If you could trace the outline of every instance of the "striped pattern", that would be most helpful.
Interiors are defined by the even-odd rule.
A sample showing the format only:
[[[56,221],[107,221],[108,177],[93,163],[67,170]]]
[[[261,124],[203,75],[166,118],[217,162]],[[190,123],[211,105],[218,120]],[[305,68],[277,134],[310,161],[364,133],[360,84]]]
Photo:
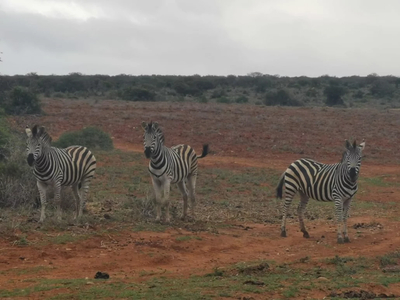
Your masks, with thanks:
[[[304,225],[304,212],[309,198],[321,201],[333,201],[335,204],[335,214],[338,227],[338,243],[349,242],[347,231],[347,223],[348,211],[352,200],[358,189],[357,181],[360,168],[362,151],[365,146],[365,142],[357,146],[355,141],[352,145],[346,140],[346,150],[340,163],[332,164],[323,164],[310,159],[300,159],[292,163],[283,174],[277,188],[277,197],[282,199],[283,185],[285,188],[285,199],[282,214],[281,236],[286,236],[286,219],[287,211],[296,193],[299,192],[300,196],[300,203],[297,210],[300,224],[300,229],[303,233],[304,237],[308,238],[309,235]],[[344,240],[342,233],[342,224],[343,228]]]
[[[177,183],[183,197],[184,203],[183,213],[182,217],[185,218],[187,214],[187,208],[188,192],[191,200],[191,212],[194,217],[195,195],[195,188],[198,171],[198,159],[205,157],[208,153],[208,145],[203,145],[203,152],[201,156],[197,156],[193,148],[187,145],[179,145],[169,148],[164,145],[165,137],[157,123],[148,123],[143,122],[142,127],[144,130],[144,152],[147,158],[150,158],[149,168],[155,193],[157,215],[156,220],[160,220],[161,214],[161,206],[166,205],[166,221],[169,222],[169,192],[171,183]],[[187,189],[185,182],[187,180]]]
[[[41,214],[40,221],[43,222],[45,218],[46,194],[47,188],[50,186],[54,187],[54,195],[55,201],[58,205],[58,215],[61,219],[60,200],[60,192],[62,186],[72,186],[76,202],[76,217],[80,217],[85,206],[87,193],[89,188],[90,182],[95,173],[96,165],[96,160],[94,156],[86,147],[78,146],[73,146],[63,149],[51,147],[51,137],[46,133],[44,127],[33,126],[32,130],[27,127],[26,132],[28,137],[27,144],[28,161],[29,165],[33,166],[33,173],[36,178],[41,200]]]

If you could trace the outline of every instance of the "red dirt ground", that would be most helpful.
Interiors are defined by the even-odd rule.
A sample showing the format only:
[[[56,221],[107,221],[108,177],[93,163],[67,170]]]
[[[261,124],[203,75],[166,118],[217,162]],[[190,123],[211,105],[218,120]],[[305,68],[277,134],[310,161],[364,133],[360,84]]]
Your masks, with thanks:
[[[368,177],[388,175],[391,180],[399,182],[400,170],[397,164],[400,160],[399,142],[400,134],[400,111],[391,111],[314,108],[299,109],[232,105],[216,105],[189,103],[129,103],[121,101],[102,101],[46,100],[45,105],[46,116],[13,119],[14,124],[23,130],[26,124],[40,123],[46,126],[51,135],[55,137],[67,130],[73,130],[92,125],[101,127],[112,135],[116,148],[126,151],[142,151],[142,138],[141,121],[158,121],[164,129],[168,145],[183,143],[191,144],[200,151],[202,143],[209,143],[213,153],[200,163],[206,167],[220,167],[233,169],[240,166],[265,167],[283,171],[293,160],[306,156],[318,157],[322,162],[337,162],[340,158],[344,139],[354,137],[366,139],[367,143],[361,176]],[[20,236],[18,231],[0,239],[0,285],[2,289],[22,288],[30,283],[21,281],[33,275],[16,272],[12,282],[1,271],[13,269],[18,270],[40,266],[44,266],[34,276],[40,278],[92,278],[98,270],[108,271],[113,278],[133,277],[143,281],[149,276],[138,276],[145,271],[153,271],[154,275],[183,276],[210,272],[213,268],[227,266],[237,262],[265,259],[281,262],[297,260],[308,255],[313,259],[332,257],[336,255],[373,257],[400,249],[400,222],[364,217],[350,218],[348,224],[378,222],[384,225],[382,229],[365,229],[359,238],[353,237],[355,229],[351,229],[352,244],[337,245],[334,223],[325,221],[308,221],[311,237],[308,241],[297,231],[297,222],[289,224],[288,239],[279,238],[279,225],[259,224],[242,224],[219,230],[219,234],[188,232],[182,229],[169,229],[164,233],[122,231],[117,234],[95,234],[95,229],[88,229],[94,235],[87,239],[63,245],[55,244],[39,245],[46,238],[45,233],[34,231],[26,235],[31,246],[17,246],[12,243]],[[380,187],[369,191],[368,196],[356,196],[361,200],[366,197],[380,202],[391,201],[400,202],[399,187]],[[201,240],[177,241],[177,236],[198,234]],[[400,294],[400,285],[391,285],[391,292]],[[388,292],[387,288],[380,286],[372,288],[376,292]],[[310,295],[319,298],[327,295],[322,291]],[[395,216],[397,209],[387,215]],[[248,225],[251,229],[243,230]]]

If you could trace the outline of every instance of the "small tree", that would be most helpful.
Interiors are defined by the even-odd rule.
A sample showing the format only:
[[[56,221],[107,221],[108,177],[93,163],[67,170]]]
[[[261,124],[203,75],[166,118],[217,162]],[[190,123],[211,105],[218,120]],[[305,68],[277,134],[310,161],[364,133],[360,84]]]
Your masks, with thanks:
[[[344,105],[344,101],[343,101],[342,97],[346,92],[344,88],[338,85],[332,83],[324,89],[324,94],[327,97],[325,102],[327,106]]]

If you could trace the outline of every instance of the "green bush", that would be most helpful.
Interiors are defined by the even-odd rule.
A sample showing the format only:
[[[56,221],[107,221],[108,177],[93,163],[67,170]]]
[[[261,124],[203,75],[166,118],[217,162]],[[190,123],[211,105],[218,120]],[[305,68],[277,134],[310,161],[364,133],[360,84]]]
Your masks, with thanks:
[[[125,89],[120,93],[120,97],[124,100],[131,101],[154,101],[155,99],[155,93],[146,89],[142,88],[134,87],[129,87]]]
[[[29,114],[41,114],[41,109],[40,102],[36,94],[32,92],[28,89],[23,87],[15,86],[11,91],[4,95],[2,97],[0,105],[3,106],[6,113],[14,115]]]
[[[280,105],[283,106],[301,106],[304,104],[291,96],[286,90],[281,89],[276,92],[271,92],[266,94],[265,105],[270,106]]]
[[[109,134],[106,133],[100,129],[95,127],[88,127],[78,131],[73,131],[62,134],[58,140],[52,143],[54,147],[65,148],[70,146],[77,145],[84,146],[91,150],[95,149],[104,150],[113,150],[113,142]]]
[[[324,89],[324,94],[327,97],[325,102],[327,106],[344,105],[344,100],[343,102],[342,96],[345,95],[346,91],[343,87],[333,83],[332,83]]]
[[[247,97],[242,95],[242,96],[237,97],[235,100],[236,103],[248,103],[248,99]]]

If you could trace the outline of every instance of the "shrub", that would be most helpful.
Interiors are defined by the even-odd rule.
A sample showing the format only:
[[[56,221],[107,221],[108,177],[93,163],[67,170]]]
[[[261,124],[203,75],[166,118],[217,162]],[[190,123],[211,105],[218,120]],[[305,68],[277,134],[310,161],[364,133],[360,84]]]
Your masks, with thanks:
[[[155,93],[144,88],[132,87],[127,87],[129,88],[125,88],[120,94],[120,96],[123,100],[132,101],[154,101],[155,99]]]
[[[53,142],[53,146],[61,148],[65,148],[69,146],[76,145],[84,146],[91,150],[95,149],[104,150],[113,150],[113,142],[109,134],[105,133],[105,132],[98,128],[92,127],[88,127],[78,131],[67,132],[61,135],[57,141]]]
[[[247,97],[242,95],[242,96],[237,97],[235,101],[237,103],[248,103],[248,99]]]
[[[199,97],[198,100],[199,103],[208,103],[208,98],[203,95],[204,96]]]
[[[29,203],[34,204],[35,200],[38,196],[38,192],[32,172],[26,161],[25,145],[23,135],[12,133],[9,129],[5,129],[2,122],[0,126],[1,130],[7,130],[7,141],[0,148],[2,151],[3,159],[0,160],[0,207],[15,207]]]
[[[215,89],[211,95],[211,98],[219,98],[225,96],[226,94],[225,90],[221,89]]]
[[[41,109],[40,102],[36,94],[32,92],[28,89],[23,87],[17,86],[12,89],[7,95],[2,95],[2,100],[0,104],[3,106],[6,113],[15,115],[28,114],[37,114],[41,113]]]
[[[265,101],[265,105],[270,106],[278,105],[287,106],[300,106],[304,105],[298,100],[292,97],[286,90],[281,89],[276,92],[273,92],[267,93]]]
[[[325,102],[327,106],[344,105],[344,103],[342,97],[346,92],[344,88],[338,85],[332,83],[324,89],[324,94],[327,97]]]
[[[358,99],[362,99],[364,97],[364,93],[360,90],[359,90],[353,94],[353,97]]]

